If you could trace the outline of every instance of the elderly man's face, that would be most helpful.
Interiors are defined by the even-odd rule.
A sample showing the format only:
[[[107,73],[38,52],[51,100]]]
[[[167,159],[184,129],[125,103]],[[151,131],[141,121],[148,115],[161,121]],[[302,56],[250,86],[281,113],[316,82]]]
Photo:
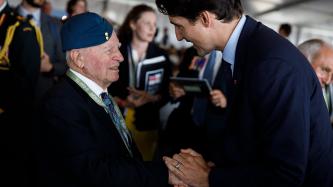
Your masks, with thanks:
[[[106,42],[100,45],[83,49],[82,53],[82,57],[84,64],[84,66],[82,70],[85,75],[89,78],[94,81],[103,88],[107,88],[111,83],[118,80],[119,76],[119,64],[123,61],[123,57],[120,52],[119,49],[120,44],[117,37],[113,31],[112,37]]]
[[[313,58],[312,66],[314,69],[322,87],[332,82],[333,70],[333,49],[327,47],[323,47],[320,51],[320,54],[314,60]]]

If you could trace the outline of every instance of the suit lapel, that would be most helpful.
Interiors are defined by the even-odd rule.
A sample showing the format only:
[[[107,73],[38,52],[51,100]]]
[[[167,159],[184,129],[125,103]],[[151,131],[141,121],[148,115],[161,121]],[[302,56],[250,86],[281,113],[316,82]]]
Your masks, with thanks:
[[[252,17],[247,16],[247,18],[238,40],[235,56],[235,62],[233,74],[234,88],[234,95],[232,98],[230,109],[230,117],[228,121],[232,124],[234,124],[237,119],[237,109],[240,105],[241,99],[241,95],[243,91],[244,87],[244,80],[242,78],[247,76],[243,76],[246,72],[247,67],[251,65],[253,63],[248,62],[247,59],[250,59],[249,56],[254,54],[251,54],[249,49],[253,48],[255,45],[252,44],[253,37],[256,30],[259,25],[256,21],[251,18]]]
[[[254,32],[255,31],[257,26],[258,26],[258,22],[257,22],[250,17],[248,15],[247,18],[239,38],[236,50],[235,57],[235,63],[233,76],[234,82],[236,86],[241,82],[242,76],[243,71],[246,66],[246,60],[249,54],[248,55],[249,47],[249,46],[254,47],[251,45],[252,41]]]
[[[116,137],[119,146],[120,144],[123,153],[128,153],[127,149],[124,144],[121,137],[118,132],[109,115],[104,109],[104,108],[100,106],[92,99],[89,96],[86,92],[73,81],[68,77],[66,75],[66,81],[76,90],[78,94],[82,96],[88,106],[88,108],[92,114],[92,116],[93,116],[97,117],[94,119],[98,119],[100,127],[96,127],[106,129],[109,131],[111,137]]]

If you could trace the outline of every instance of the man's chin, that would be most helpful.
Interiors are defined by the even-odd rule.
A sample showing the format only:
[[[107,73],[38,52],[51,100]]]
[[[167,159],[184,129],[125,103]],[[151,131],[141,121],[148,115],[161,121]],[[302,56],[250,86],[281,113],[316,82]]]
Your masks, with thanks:
[[[197,52],[198,56],[203,57],[207,54],[210,52],[207,52],[201,49],[197,48],[195,48]]]

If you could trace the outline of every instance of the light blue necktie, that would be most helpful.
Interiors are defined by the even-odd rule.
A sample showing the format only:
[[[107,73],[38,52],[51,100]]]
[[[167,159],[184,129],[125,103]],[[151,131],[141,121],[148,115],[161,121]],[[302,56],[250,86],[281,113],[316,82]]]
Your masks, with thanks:
[[[206,110],[207,108],[208,98],[202,97],[203,98],[197,97],[194,100],[192,118],[196,125],[200,126],[203,125],[205,117]],[[215,50],[211,52],[207,63],[203,74],[203,79],[207,79],[211,86],[213,83],[213,75],[215,62],[216,56],[216,52]]]

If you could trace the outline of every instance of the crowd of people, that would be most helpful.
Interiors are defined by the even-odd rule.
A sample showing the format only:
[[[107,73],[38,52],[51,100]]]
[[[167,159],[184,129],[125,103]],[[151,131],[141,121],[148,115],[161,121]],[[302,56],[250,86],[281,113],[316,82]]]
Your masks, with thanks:
[[[333,47],[327,42],[320,39],[311,39],[295,47],[287,38],[291,31],[290,24],[283,24],[278,33],[245,14],[240,0],[155,0],[158,11],[167,16],[174,27],[177,40],[184,40],[194,43],[180,57],[180,63],[173,63],[170,52],[164,49],[169,46],[168,28],[164,28],[164,37],[160,44],[154,41],[157,30],[157,11],[144,3],[134,6],[118,29],[108,20],[95,13],[89,12],[87,0],[69,0],[66,9],[68,16],[63,20],[51,16],[52,4],[45,0],[23,0],[16,8],[11,8],[6,0],[0,0],[0,83],[2,88],[0,94],[0,139],[2,151],[0,162],[2,174],[0,184],[26,186],[127,186],[158,187],[174,185],[179,187],[250,186],[310,186],[333,187],[333,127]],[[172,76],[194,80],[205,80],[211,89],[208,93],[194,92],[196,88],[170,80]],[[159,110],[172,106],[162,126],[161,121],[164,114]]]

